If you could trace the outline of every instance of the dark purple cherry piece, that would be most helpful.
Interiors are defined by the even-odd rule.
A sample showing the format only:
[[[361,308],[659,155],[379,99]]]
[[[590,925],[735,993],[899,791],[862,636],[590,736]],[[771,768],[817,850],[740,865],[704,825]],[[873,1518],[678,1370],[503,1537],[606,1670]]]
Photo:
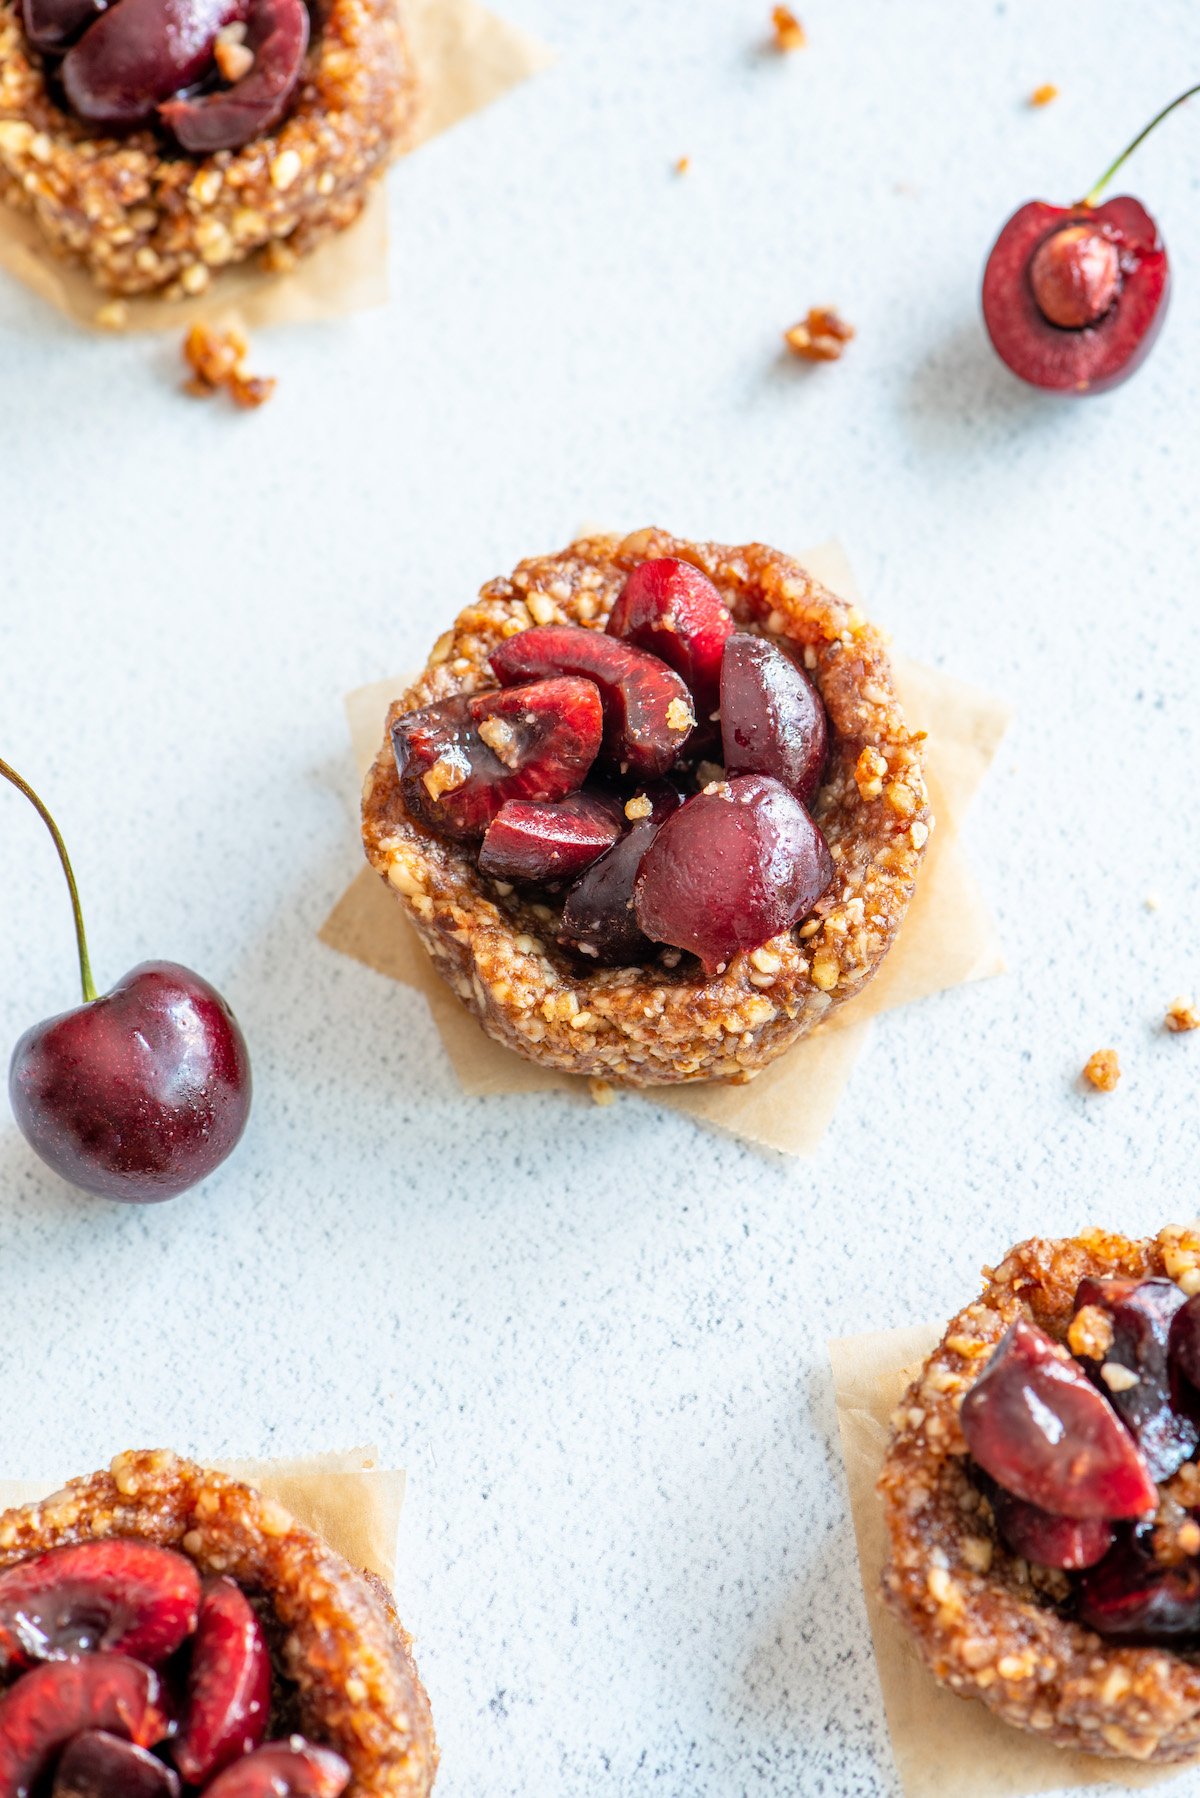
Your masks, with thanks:
[[[725,643],[720,682],[720,716],[724,763],[727,775],[755,773],[775,777],[806,806],[818,790],[828,754],[828,724],[824,706],[813,685],[787,653],[765,638],[737,632]]]
[[[150,1752],[119,1736],[98,1730],[84,1732],[74,1737],[63,1752],[57,1766],[51,1798],[179,1798],[180,1784],[178,1775]]]
[[[1181,1645],[1200,1636],[1200,1565],[1195,1560],[1171,1567],[1158,1562],[1138,1544],[1136,1535],[1120,1541],[1100,1563],[1082,1574],[1077,1587],[1077,1613],[1079,1620],[1109,1641],[1126,1645]]]
[[[741,950],[751,950],[791,927],[810,910],[831,882],[834,867],[824,838],[796,797],[777,781],[761,775],[742,775],[693,796],[662,827],[643,861],[635,886],[635,908],[639,925],[648,938],[695,953],[710,973]]]
[[[142,124],[152,119],[159,105],[206,74],[212,64],[214,43],[221,28],[247,18],[248,0],[121,0],[107,9],[63,59],[60,75],[69,103],[79,117],[94,125],[118,127]]]
[[[43,1663],[27,1672],[0,1697],[0,1793],[5,1798],[29,1798],[59,1751],[78,1734],[97,1729],[125,1737],[139,1746],[150,1748],[166,1737],[170,1726],[164,1705],[163,1685],[155,1672],[136,1661],[114,1654],[91,1654],[76,1660]]]
[[[507,800],[488,827],[478,856],[478,866],[483,873],[509,880],[544,882],[574,878],[611,848],[621,834],[624,821],[620,800],[607,794],[582,791],[553,802]]]
[[[269,1648],[263,1628],[249,1600],[233,1580],[221,1577],[207,1581],[202,1598],[188,1671],[186,1703],[180,1732],[171,1745],[172,1758],[189,1785],[204,1785],[217,1771],[261,1745],[269,1722],[271,1671]]]
[[[1017,1554],[1042,1566],[1070,1570],[1080,1570],[1094,1565],[1107,1553],[1114,1539],[1113,1527],[1104,1519],[1075,1519],[1053,1514],[1014,1496],[991,1482],[989,1492],[998,1530],[1005,1543]]]
[[[1102,1362],[1080,1357],[1139,1445],[1152,1479],[1159,1483],[1169,1479],[1200,1447],[1200,1432],[1193,1417],[1177,1407],[1168,1351],[1173,1320],[1185,1303],[1184,1295],[1173,1281],[1161,1277],[1135,1281],[1086,1277],[1079,1284],[1075,1298],[1076,1312],[1086,1306],[1101,1309],[1110,1319],[1114,1339]],[[1110,1385],[1103,1372],[1105,1365],[1123,1369],[1135,1377],[1135,1385]]]
[[[332,1750],[311,1745],[300,1737],[294,1736],[285,1741],[271,1742],[232,1764],[205,1788],[205,1798],[339,1798],[350,1781],[350,1768],[344,1759]]]
[[[269,131],[282,117],[300,79],[310,38],[309,12],[304,0],[250,0],[246,48],[255,59],[248,73],[230,87],[193,95],[182,95],[159,106],[160,118],[183,148],[193,154],[205,155],[224,149],[237,149]]]
[[[391,728],[392,743],[406,809],[437,833],[463,842],[481,838],[507,800],[555,801],[580,788],[599,750],[603,725],[600,695],[591,681],[565,677],[469,696],[455,696],[401,716]]]
[[[655,949],[639,927],[633,905],[634,884],[644,856],[665,820],[679,807],[681,800],[678,791],[667,782],[656,782],[638,796],[649,802],[650,813],[634,822],[621,838],[577,879],[566,895],[557,940],[595,965],[632,966],[645,961]]]
[[[26,36],[36,49],[47,55],[60,55],[79,34],[105,10],[107,0],[23,0],[22,13]]]
[[[722,651],[735,624],[714,583],[693,564],[674,558],[657,558],[642,563],[632,571],[614,605],[606,629],[609,634],[625,640],[663,660],[682,677],[694,697],[700,730],[709,724],[718,707]]]
[[[609,764],[638,781],[663,776],[681,754],[695,723],[692,699],[682,679],[658,657],[603,632],[572,625],[536,626],[506,638],[490,656],[490,665],[503,686],[560,675],[586,678],[595,683],[600,693],[605,719],[603,754]]]
[[[1173,1368],[1194,1388],[1200,1389],[1200,1293],[1186,1300],[1172,1320],[1169,1343],[1169,1354]]]
[[[110,1537],[61,1546],[20,1561],[0,1572],[0,1666],[20,1666],[34,1660],[68,1659],[100,1651],[118,1653],[155,1665],[172,1655],[196,1627],[200,1596],[200,1578],[192,1562],[174,1551],[138,1540]]]
[[[1022,1318],[1011,1325],[963,1402],[959,1419],[971,1454],[980,1467],[1011,1494],[1054,1514],[1081,1519],[1115,1520],[1146,1515],[1157,1507],[1157,1490],[1140,1453],[1113,1409],[1069,1354],[1041,1329]]]

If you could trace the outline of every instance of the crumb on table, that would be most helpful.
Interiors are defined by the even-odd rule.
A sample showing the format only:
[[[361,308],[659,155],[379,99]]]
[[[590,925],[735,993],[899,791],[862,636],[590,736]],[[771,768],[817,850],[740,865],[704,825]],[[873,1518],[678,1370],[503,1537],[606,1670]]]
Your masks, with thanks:
[[[810,309],[805,318],[784,332],[784,340],[791,352],[801,359],[813,361],[831,361],[841,358],[847,343],[855,336],[854,330],[832,307],[816,307]]]
[[[237,330],[219,331],[198,322],[189,329],[183,344],[184,359],[192,373],[184,389],[194,397],[208,397],[224,388],[237,405],[244,408],[256,408],[270,398],[276,386],[275,378],[254,377],[248,373],[245,366],[249,348],[246,338]]]
[[[1054,101],[1059,95],[1059,88],[1054,83],[1043,83],[1036,87],[1029,96],[1029,106],[1036,108],[1045,107]]]
[[[611,1083],[599,1077],[591,1077],[589,1081],[589,1090],[591,1098],[596,1105],[603,1107],[611,1105],[615,1099],[615,1089]]]
[[[789,52],[805,47],[807,42],[806,34],[801,23],[794,13],[785,5],[780,4],[773,7],[771,16],[776,48],[782,52]]]
[[[678,176],[682,176],[688,173],[691,165],[691,160],[689,155],[683,155],[676,160],[675,168],[675,172]]]
[[[1116,1089],[1121,1073],[1117,1053],[1113,1048],[1097,1050],[1090,1056],[1083,1069],[1083,1076],[1097,1091],[1110,1092]]]
[[[1178,997],[1172,1001],[1167,1009],[1164,1020],[1166,1029],[1173,1033],[1182,1033],[1200,1028],[1200,1014],[1193,999],[1189,997]]]

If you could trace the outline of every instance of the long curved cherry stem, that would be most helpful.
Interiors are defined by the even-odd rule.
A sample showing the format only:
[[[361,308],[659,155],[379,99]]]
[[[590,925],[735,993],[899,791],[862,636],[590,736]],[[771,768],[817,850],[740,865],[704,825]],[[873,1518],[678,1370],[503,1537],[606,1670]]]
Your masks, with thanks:
[[[1156,114],[1125,148],[1085,196],[1079,205],[1091,207],[1095,204],[1103,190],[1129,157],[1168,115],[1200,91],[1200,84],[1196,84],[1176,97]]]
[[[98,996],[91,969],[80,901],[76,881],[63,838],[52,816],[39,796],[9,764],[0,757],[0,774],[30,801],[50,832],[68,884],[76,935],[83,997],[86,1004],[94,1001]]]

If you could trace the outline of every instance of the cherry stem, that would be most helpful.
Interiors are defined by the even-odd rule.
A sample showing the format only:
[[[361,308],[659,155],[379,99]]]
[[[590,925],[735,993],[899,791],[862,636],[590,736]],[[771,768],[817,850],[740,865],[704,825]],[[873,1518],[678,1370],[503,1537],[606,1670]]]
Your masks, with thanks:
[[[1200,91],[1200,84],[1196,84],[1176,97],[1156,114],[1125,148],[1080,202],[1081,206],[1089,207],[1095,204],[1103,190],[1129,157],[1168,115]]]
[[[42,800],[23,778],[4,760],[0,758],[0,774],[29,800],[49,830],[60,860],[68,885],[75,927],[84,1002],[90,1003],[98,997],[91,969],[80,901],[76,881],[65,844],[57,825]]]

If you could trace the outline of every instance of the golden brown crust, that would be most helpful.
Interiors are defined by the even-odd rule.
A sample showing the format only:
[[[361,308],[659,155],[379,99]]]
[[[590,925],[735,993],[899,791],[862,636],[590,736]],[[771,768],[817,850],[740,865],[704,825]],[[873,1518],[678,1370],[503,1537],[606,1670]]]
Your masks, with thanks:
[[[583,970],[553,945],[554,914],[478,873],[469,850],[435,837],[405,811],[388,733],[363,789],[363,836],[368,858],[401,900],[438,970],[492,1037],[542,1065],[637,1086],[710,1079],[744,1082],[857,993],[878,967],[903,921],[931,827],[920,737],[909,730],[898,702],[882,637],[857,611],[816,582],[794,561],[759,543],[739,548],[680,540],[648,529],[623,539],[602,535],[578,541],[560,554],[523,561],[510,578],[491,581],[437,643],[422,677],[392,706],[387,720],[453,694],[494,685],[486,657],[502,638],[537,623],[566,621],[601,629],[629,571],[642,561],[659,556],[683,557],[712,577],[739,624],[795,643],[828,711],[832,740],[829,774],[812,809],[835,858],[835,883],[803,924],[706,978],[694,960],[669,952],[647,967]]]
[[[74,1480],[50,1499],[0,1514],[0,1568],[44,1549],[99,1537],[135,1537],[184,1552],[203,1572],[228,1574],[249,1592],[265,1596],[282,1628],[282,1668],[297,1686],[300,1727],[316,1742],[333,1748],[349,1762],[353,1775],[346,1798],[425,1798],[432,1788],[438,1759],[429,1704],[412,1659],[411,1645],[379,1583],[358,1572],[276,1502],[239,1481],[161,1450],[118,1455],[109,1470]]]
[[[108,138],[62,109],[48,86],[42,60],[25,41],[18,0],[0,0],[0,199],[33,214],[50,247],[83,263],[101,288],[113,294],[195,295],[204,291],[214,271],[263,251],[265,261],[282,270],[328,235],[357,219],[370,188],[415,124],[419,98],[418,80],[394,0],[331,0],[315,30],[304,78],[286,117],[271,133],[240,148],[200,158],[172,150],[150,129]]]
[[[994,1531],[990,1505],[969,1479],[958,1408],[994,1346],[1017,1316],[1028,1317],[1060,1341],[1065,1341],[1078,1281],[1085,1276],[1171,1277],[1190,1294],[1200,1289],[1200,1232],[1172,1227],[1138,1242],[1096,1230],[1078,1239],[1033,1239],[1017,1246],[996,1270],[986,1270],[981,1297],[957,1315],[901,1401],[879,1483],[891,1550],[883,1578],[884,1595],[937,1680],[963,1696],[978,1698],[1005,1720],[1063,1746],[1103,1755],[1168,1762],[1200,1753],[1200,1668],[1193,1658],[1162,1648],[1116,1647],[1052,1607],[1067,1594],[1066,1576],[1032,1566],[1009,1551]]]

